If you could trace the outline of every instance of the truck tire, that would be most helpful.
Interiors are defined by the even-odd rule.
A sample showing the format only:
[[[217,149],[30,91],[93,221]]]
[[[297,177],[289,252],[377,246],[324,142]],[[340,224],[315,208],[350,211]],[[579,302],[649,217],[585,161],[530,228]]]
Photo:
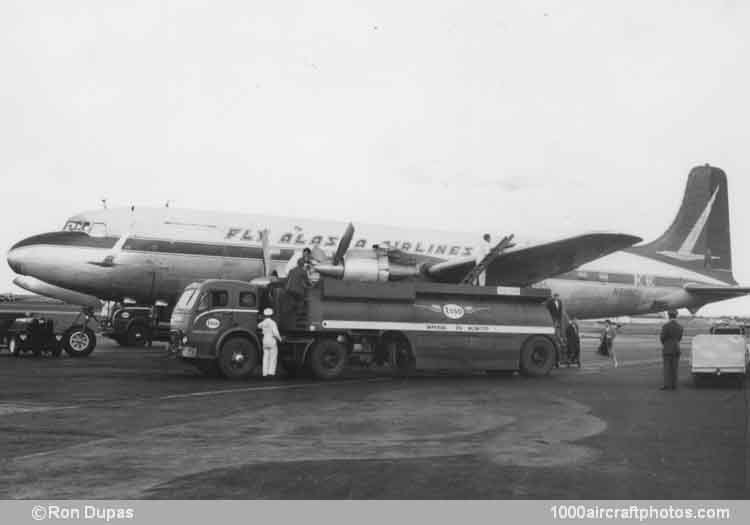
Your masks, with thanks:
[[[259,361],[257,346],[247,337],[235,336],[227,339],[222,345],[217,358],[219,369],[224,376],[231,380],[240,380],[249,378]]]
[[[318,379],[325,380],[333,379],[341,375],[346,365],[347,359],[347,350],[342,344],[332,339],[324,339],[316,343],[311,350],[309,358],[309,364],[314,376]]]
[[[537,335],[527,338],[522,346],[520,356],[520,371],[523,375],[531,377],[538,377],[547,375],[555,364],[556,360],[556,349],[554,343],[546,337]]]
[[[140,347],[145,347],[149,337],[148,328],[139,323],[134,323],[128,328],[125,340],[127,346]]]
[[[388,359],[390,366],[395,370],[402,372],[408,372],[414,370],[416,366],[416,362],[408,341],[399,338],[389,340],[386,344]]]
[[[67,354],[72,357],[84,357],[90,355],[96,347],[96,337],[91,328],[80,326],[74,326],[68,329],[63,336],[62,343],[64,349]]]

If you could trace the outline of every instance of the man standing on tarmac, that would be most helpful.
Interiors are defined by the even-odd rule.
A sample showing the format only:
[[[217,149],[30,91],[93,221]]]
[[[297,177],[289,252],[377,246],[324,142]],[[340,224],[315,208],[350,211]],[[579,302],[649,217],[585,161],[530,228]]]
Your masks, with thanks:
[[[663,369],[664,385],[660,390],[676,390],[680,352],[680,343],[683,333],[683,328],[676,320],[677,312],[673,310],[668,312],[669,321],[661,328],[660,340],[662,344]]]
[[[281,337],[276,322],[272,319],[273,311],[271,308],[266,308],[263,313],[266,318],[258,324],[258,328],[262,331],[263,336],[262,341],[263,350],[262,373],[263,377],[275,375],[277,366],[278,350],[277,342],[281,342]]]

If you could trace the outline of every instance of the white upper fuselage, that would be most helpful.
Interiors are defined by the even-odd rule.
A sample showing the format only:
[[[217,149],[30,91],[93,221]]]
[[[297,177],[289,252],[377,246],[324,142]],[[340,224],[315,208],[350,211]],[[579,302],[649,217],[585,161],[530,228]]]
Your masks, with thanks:
[[[316,245],[328,252],[334,251],[346,225],[340,222],[164,208],[98,209],[76,215],[67,220],[64,230],[87,232],[85,240],[55,241],[54,235],[34,243],[34,236],[19,243],[8,253],[8,262],[15,271],[54,285],[107,299],[132,298],[145,303],[160,299],[171,303],[188,283],[209,278],[251,279],[263,273],[260,231],[269,230],[272,267],[282,274],[289,258],[304,247]],[[683,268],[624,251],[620,251],[586,264],[573,271],[538,283],[560,294],[568,312],[581,318],[638,314],[674,308],[701,306],[683,287],[687,283],[723,286],[723,282]],[[482,234],[458,233],[358,224],[350,248],[369,248],[375,245],[396,248],[413,255],[419,262],[474,257]],[[527,238],[515,238],[516,250],[535,243]],[[110,255],[112,264],[103,264]],[[495,242],[501,237],[492,234]]]

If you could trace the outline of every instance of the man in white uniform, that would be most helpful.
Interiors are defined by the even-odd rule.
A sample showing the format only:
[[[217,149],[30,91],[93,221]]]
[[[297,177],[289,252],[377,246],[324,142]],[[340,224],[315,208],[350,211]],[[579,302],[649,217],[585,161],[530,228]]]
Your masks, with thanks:
[[[281,339],[276,322],[271,317],[274,311],[270,308],[266,308],[263,313],[265,318],[262,322],[258,324],[258,328],[262,330],[263,336],[262,342],[263,348],[263,353],[262,374],[264,377],[269,376],[274,376],[276,372],[278,352],[277,341],[280,343]]]

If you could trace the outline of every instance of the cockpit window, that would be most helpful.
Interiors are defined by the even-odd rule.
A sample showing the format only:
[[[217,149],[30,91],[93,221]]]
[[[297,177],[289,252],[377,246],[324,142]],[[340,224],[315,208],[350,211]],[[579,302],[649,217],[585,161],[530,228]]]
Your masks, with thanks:
[[[91,224],[89,221],[79,220],[68,220],[63,227],[63,231],[84,232],[88,233],[91,228]]]
[[[107,234],[107,224],[99,222],[94,222],[90,227],[88,231],[89,235],[93,237],[105,237]]]

